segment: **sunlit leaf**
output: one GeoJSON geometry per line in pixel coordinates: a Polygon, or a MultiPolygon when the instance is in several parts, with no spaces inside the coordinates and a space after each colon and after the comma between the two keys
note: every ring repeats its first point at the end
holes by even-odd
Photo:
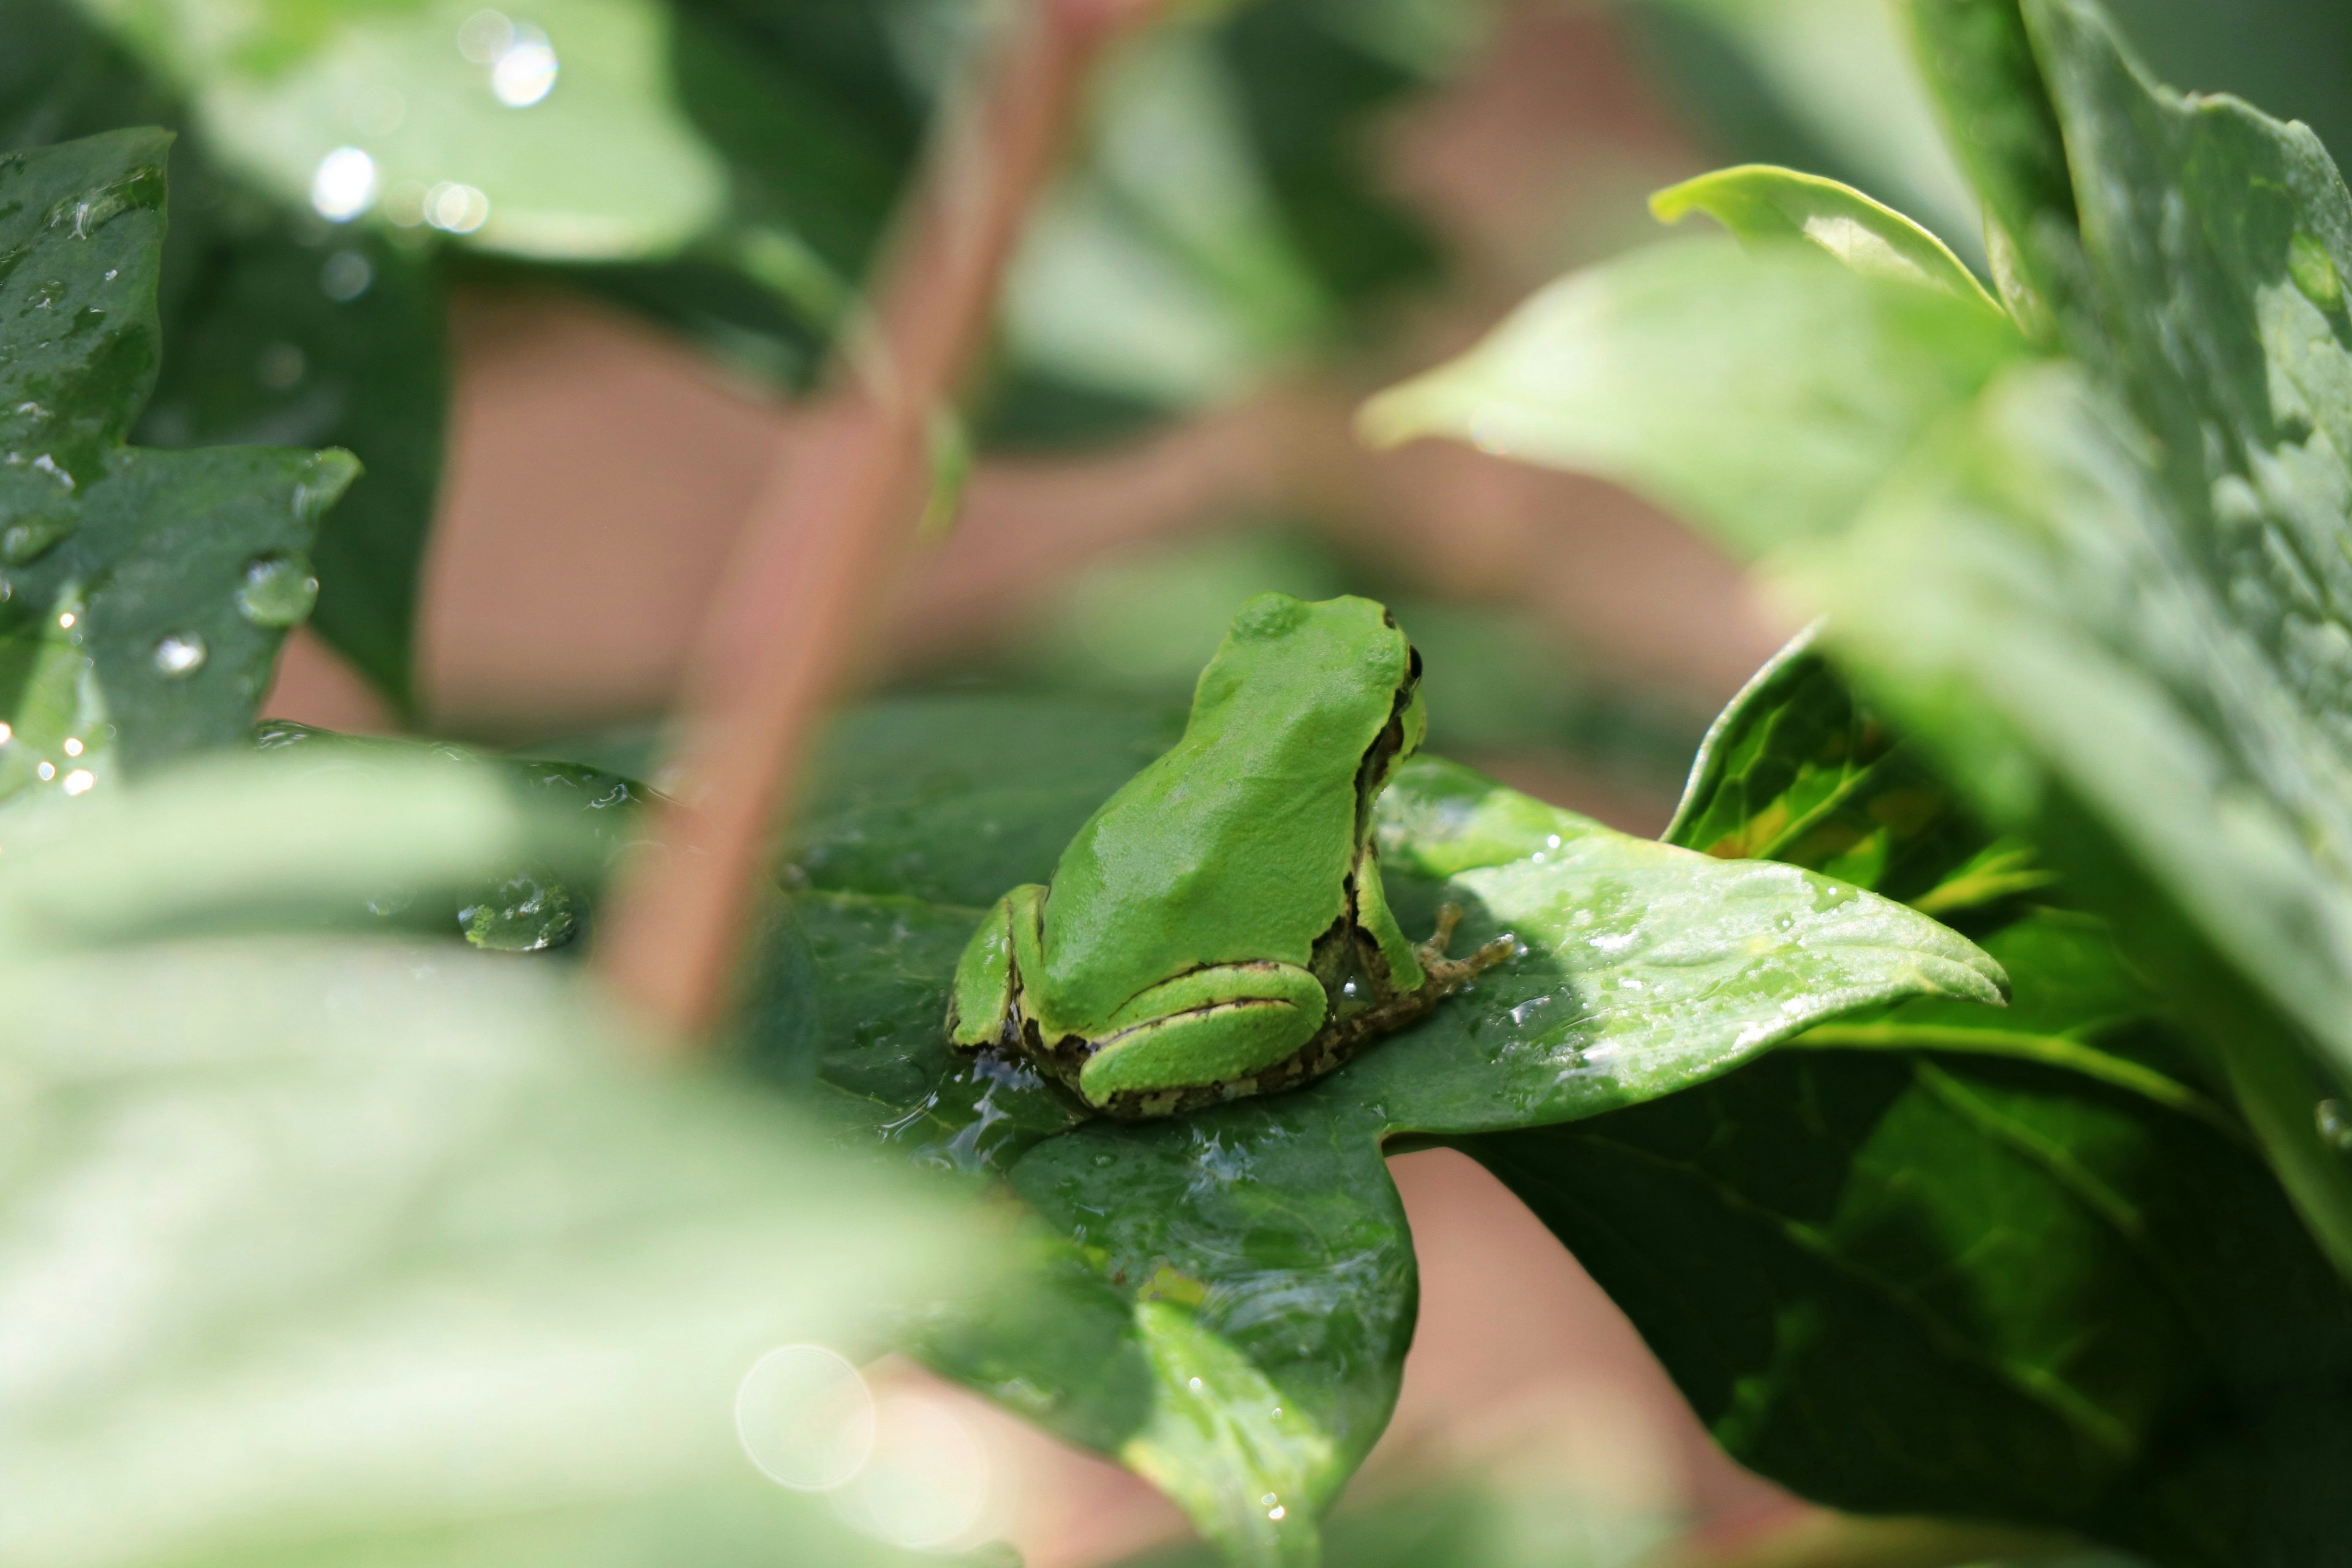
{"type": "Polygon", "coordinates": [[[940,698],[865,710],[839,732],[786,881],[802,888],[765,942],[768,973],[744,1026],[746,1048],[779,1078],[800,1084],[856,1142],[878,1140],[919,1163],[1002,1176],[1062,1244],[1007,1309],[937,1331],[934,1362],[1066,1436],[1117,1455],[1182,1502],[1202,1530],[1246,1563],[1310,1561],[1319,1514],[1386,1425],[1412,1321],[1412,1250],[1380,1153],[1388,1137],[1554,1121],[1640,1100],[1720,1071],[1820,1020],[1868,1003],[1935,991],[1993,999],[1996,970],[1968,942],[1902,907],[1783,866],[1739,866],[1621,836],[1439,762],[1412,763],[1384,795],[1381,838],[1393,898],[1409,929],[1426,929],[1441,899],[1466,907],[1465,945],[1509,928],[1528,951],[1428,1020],[1310,1089],[1137,1126],[1092,1120],[1028,1068],[956,1057],[940,1025],[952,965],[984,903],[1018,880],[1042,879],[1091,807],[1171,738],[1157,709],[1118,725],[1100,701],[940,698]]]}
{"type": "Polygon", "coordinates": [[[1696,210],[1715,217],[1739,238],[1755,244],[1799,238],[1820,247],[1857,273],[1938,288],[1998,310],[1998,305],[1941,239],[1901,214],[1838,182],[1789,169],[1752,165],[1709,173],[1658,192],[1651,199],[1652,212],[1664,222],[1674,223],[1696,210]]]}
{"type": "Polygon", "coordinates": [[[719,216],[725,193],[722,167],[670,100],[662,11],[649,0],[547,0],[515,19],[467,0],[429,0],[393,6],[351,6],[313,0],[230,5],[216,0],[81,0],[160,76],[186,94],[213,155],[289,205],[306,205],[340,222],[373,213],[394,224],[441,230],[488,249],[545,259],[611,260],[674,252],[719,216]]]}

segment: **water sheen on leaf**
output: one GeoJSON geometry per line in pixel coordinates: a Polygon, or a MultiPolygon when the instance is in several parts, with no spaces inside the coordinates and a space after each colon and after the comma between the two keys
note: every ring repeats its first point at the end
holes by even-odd
{"type": "Polygon", "coordinates": [[[209,0],[80,0],[159,76],[184,92],[215,158],[291,208],[310,207],[339,222],[370,212],[408,226],[428,226],[481,247],[542,259],[614,260],[673,253],[717,217],[724,196],[723,169],[669,98],[662,12],[648,0],[544,0],[513,18],[465,0],[357,6],[290,0],[226,8],[209,0]]]}
{"type": "Polygon", "coordinates": [[[1670,836],[1717,854],[1842,863],[1855,879],[1937,902],[1971,887],[1956,917],[2006,969],[2014,989],[2007,1009],[1927,995],[1845,1016],[1693,1095],[1557,1129],[1491,1135],[1464,1144],[1528,1200],[1625,1309],[1715,1433],[1740,1460],[1819,1500],[1862,1510],[1962,1513],[2081,1530],[2179,1563],[2305,1560],[2298,1545],[2337,1538],[2346,1525],[2324,1472],[2352,1450],[2352,1310],[2260,1157],[2224,1080],[2098,918],[2073,908],[2025,846],[1987,829],[1910,742],[1858,700],[1807,633],[1759,674],[1715,725],[1670,836]]]}
{"type": "Polygon", "coordinates": [[[0,751],[0,795],[42,787],[72,795],[184,752],[234,741],[251,721],[286,630],[243,614],[238,598],[255,560],[308,554],[320,517],[357,471],[349,455],[252,447],[171,454],[122,445],[156,374],[156,278],[163,239],[164,134],[133,130],[0,157],[0,555],[7,556],[0,609],[0,714],[12,737],[0,751]]]}
{"type": "Polygon", "coordinates": [[[1069,1438],[1114,1455],[1168,1490],[1239,1562],[1312,1562],[1319,1514],[1386,1426],[1412,1322],[1413,1253],[1381,1152],[1390,1136],[1531,1125],[1636,1102],[1713,1075],[1842,1010],[1928,992],[1995,999],[1998,969],[1965,940],[1901,906],[1788,867],[1732,865],[1616,834],[1438,761],[1411,763],[1382,799],[1381,839],[1394,900],[1408,931],[1426,930],[1441,899],[1466,908],[1465,944],[1509,927],[1528,951],[1427,1020],[1309,1089],[1135,1126],[1088,1119],[1064,1092],[1024,1068],[955,1056],[940,1023],[955,960],[986,903],[1020,880],[1043,880],[1084,816],[1173,737],[1162,715],[1094,701],[975,696],[878,703],[839,727],[783,881],[792,889],[763,940],[764,971],[740,1031],[753,1061],[803,1089],[855,1141],[879,1141],[918,1162],[1004,1180],[1045,1229],[1044,1257],[994,1312],[935,1327],[926,1352],[935,1363],[1069,1438]]]}

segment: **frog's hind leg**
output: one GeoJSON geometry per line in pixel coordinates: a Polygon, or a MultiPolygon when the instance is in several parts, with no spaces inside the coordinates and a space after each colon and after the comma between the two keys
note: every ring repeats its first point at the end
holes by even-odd
{"type": "Polygon", "coordinates": [[[1417,949],[1415,953],[1427,977],[1425,988],[1435,987],[1441,997],[1511,956],[1517,948],[1516,939],[1507,933],[1490,940],[1465,959],[1455,960],[1446,957],[1453,935],[1465,915],[1460,906],[1450,903],[1441,905],[1436,915],[1436,928],[1431,939],[1417,949]]]}
{"type": "Polygon", "coordinates": [[[961,1049],[973,1050],[1003,1042],[1018,980],[1022,954],[1035,954],[1045,888],[1032,884],[1016,888],[992,909],[970,941],[958,963],[950,995],[946,1028],[951,1044],[961,1049]]]}
{"type": "Polygon", "coordinates": [[[1123,1006],[1079,1073],[1078,1089],[1085,1100],[1115,1115],[1132,1118],[1163,1115],[1244,1092],[1258,1072],[1292,1058],[1313,1038],[1324,1022],[1328,1004],[1322,984],[1309,971],[1285,963],[1268,962],[1204,967],[1151,988],[1123,1006]]]}

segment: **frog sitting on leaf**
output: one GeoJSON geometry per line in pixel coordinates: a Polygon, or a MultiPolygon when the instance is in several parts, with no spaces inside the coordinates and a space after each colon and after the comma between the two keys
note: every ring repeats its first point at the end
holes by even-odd
{"type": "Polygon", "coordinates": [[[966,948],[956,973],[947,1026],[957,1047],[1025,1056],[1100,1112],[1132,1121],[1292,1087],[1331,1071],[1375,1039],[1414,1022],[1516,947],[1505,935],[1459,962],[1444,956],[1459,910],[1442,909],[1434,938],[1417,947],[1403,935],[1385,900],[1373,837],[1374,803],[1398,764],[1418,748],[1425,730],[1419,656],[1382,605],[1354,596],[1311,604],[1269,593],[1245,604],[1200,680],[1182,739],[1097,808],[1063,852],[1049,886],[1019,886],[997,903],[966,948]]]}

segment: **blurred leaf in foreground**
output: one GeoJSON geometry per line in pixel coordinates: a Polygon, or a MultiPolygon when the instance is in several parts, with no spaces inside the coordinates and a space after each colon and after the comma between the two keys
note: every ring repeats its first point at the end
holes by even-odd
{"type": "Polygon", "coordinates": [[[856,1354],[878,1344],[881,1307],[978,1285],[996,1227],[898,1173],[814,1143],[804,1120],[740,1080],[656,1064],[565,972],[435,947],[272,934],[324,900],[346,906],[387,882],[457,888],[511,856],[593,857],[567,821],[535,811],[484,770],[377,758],[310,769],[239,760],[32,815],[0,859],[0,961],[16,1023],[0,1047],[0,1383],[10,1415],[0,1428],[0,1557],[27,1568],[318,1561],[417,1565],[552,1559],[604,1564],[898,1563],[760,1478],[743,1449],[766,1413],[740,1406],[746,1371],[777,1344],[821,1338],[856,1354]]]}

